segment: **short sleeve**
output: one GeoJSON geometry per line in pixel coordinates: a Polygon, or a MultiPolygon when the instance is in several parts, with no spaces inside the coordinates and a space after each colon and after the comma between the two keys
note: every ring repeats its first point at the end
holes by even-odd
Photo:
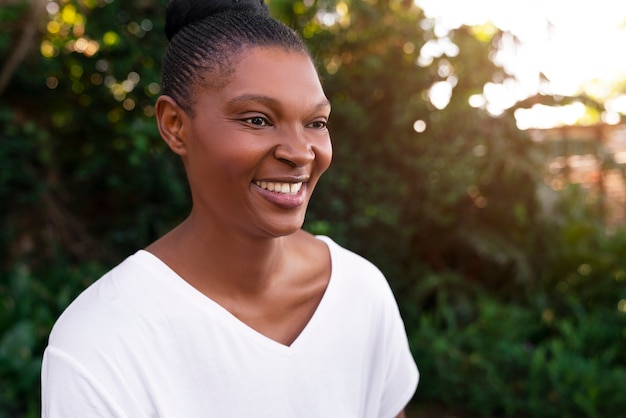
{"type": "Polygon", "coordinates": [[[409,347],[406,331],[396,303],[391,294],[392,301],[388,309],[384,333],[386,342],[386,377],[379,418],[395,418],[399,412],[403,410],[414,395],[419,379],[419,372],[409,347]]]}
{"type": "Polygon", "coordinates": [[[317,236],[327,243],[331,251],[333,266],[333,271],[331,280],[335,280],[333,290],[336,297],[336,303],[340,308],[332,313],[340,312],[341,318],[368,337],[359,342],[365,346],[358,349],[365,353],[365,374],[359,376],[366,382],[367,390],[363,391],[365,409],[361,411],[360,417],[377,418],[395,418],[406,406],[415,392],[419,378],[418,369],[410,349],[404,323],[392,290],[385,276],[373,263],[359,255],[338,245],[328,237],[317,236]],[[349,305],[349,313],[342,309],[349,305]]]}
{"type": "Polygon", "coordinates": [[[41,377],[42,381],[42,418],[80,418],[84,417],[97,418],[129,418],[114,402],[103,387],[78,363],[63,351],[48,346],[44,354],[41,377]]]}

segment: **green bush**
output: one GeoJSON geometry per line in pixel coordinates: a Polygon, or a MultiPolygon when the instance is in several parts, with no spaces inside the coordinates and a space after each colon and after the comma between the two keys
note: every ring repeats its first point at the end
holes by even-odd
{"type": "MultiPolygon", "coordinates": [[[[456,407],[462,405],[465,412],[482,417],[598,417],[621,416],[626,407],[622,386],[626,375],[626,358],[624,352],[626,341],[626,300],[614,295],[614,303],[587,309],[571,296],[565,300],[555,296],[551,301],[561,306],[559,313],[545,306],[546,300],[530,300],[524,305],[490,297],[484,294],[476,299],[472,318],[468,319],[466,313],[459,315],[457,307],[444,297],[432,312],[425,312],[416,326],[409,329],[410,340],[421,374],[421,382],[414,404],[439,402],[456,407]]],[[[621,285],[622,298],[626,296],[621,285]]],[[[610,276],[605,282],[612,283],[610,276]]],[[[606,286],[598,282],[598,287],[606,286]]]]}
{"type": "Polygon", "coordinates": [[[0,418],[35,417],[40,416],[40,375],[42,356],[51,327],[66,306],[87,286],[103,273],[103,268],[95,263],[84,263],[79,266],[74,266],[60,261],[39,271],[32,271],[27,260],[17,261],[13,268],[5,272],[0,283],[0,418]]]}
{"type": "MultiPolygon", "coordinates": [[[[625,377],[626,231],[604,234],[601,205],[585,203],[589,195],[574,186],[556,196],[544,186],[541,151],[514,123],[513,109],[497,118],[468,104],[470,96],[481,93],[485,82],[504,81],[508,76],[490,60],[498,46],[502,33],[481,34],[464,27],[442,36],[413,3],[400,0],[356,1],[310,1],[271,0],[273,13],[294,25],[310,45],[333,108],[330,127],[334,145],[334,163],[316,191],[304,226],[315,233],[327,234],[375,262],[389,278],[398,298],[422,377],[415,402],[445,403],[483,417],[584,417],[619,416],[625,408],[619,389],[625,377]],[[428,90],[435,82],[454,81],[453,95],[446,109],[436,109],[428,99],[428,90]],[[457,45],[459,54],[442,53],[421,64],[420,49],[432,42],[457,45]],[[545,192],[557,203],[543,208],[539,191],[545,192]],[[419,118],[427,128],[417,133],[412,124],[419,118]],[[336,19],[334,24],[322,25],[319,16],[336,19]]],[[[42,32],[0,99],[0,250],[4,255],[0,268],[0,417],[37,416],[39,405],[39,365],[51,324],[76,294],[124,256],[149,243],[184,216],[190,202],[181,163],[162,145],[153,118],[153,103],[158,93],[159,63],[164,46],[162,33],[164,0],[121,1],[59,0],[51,4],[42,32]],[[74,48],[78,39],[100,45],[96,52],[74,48]]],[[[29,2],[19,1],[0,10],[0,56],[9,53],[28,14],[29,2]]]]}

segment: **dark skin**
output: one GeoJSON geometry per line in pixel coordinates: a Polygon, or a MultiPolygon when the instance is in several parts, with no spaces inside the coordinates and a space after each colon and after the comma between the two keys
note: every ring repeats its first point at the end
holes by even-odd
{"type": "Polygon", "coordinates": [[[222,88],[199,90],[192,101],[191,112],[186,112],[169,96],[160,96],[155,107],[160,134],[170,148],[183,159],[194,203],[190,215],[184,222],[147,248],[192,286],[219,304],[244,323],[261,334],[287,347],[297,339],[315,312],[326,290],[331,272],[330,256],[326,244],[301,229],[309,199],[320,176],[329,166],[332,156],[330,138],[326,125],[331,110],[310,58],[303,54],[275,48],[248,48],[237,57],[234,74],[222,88]]]}
{"type": "Polygon", "coordinates": [[[221,305],[243,322],[262,334],[284,345],[291,345],[307,324],[321,300],[330,276],[330,259],[326,245],[300,229],[310,195],[317,180],[330,163],[332,153],[326,124],[330,109],[308,56],[271,49],[245,54],[237,65],[240,69],[223,88],[197,93],[192,116],[185,112],[169,97],[161,97],[156,105],[158,123],[162,135],[172,150],[182,157],[191,187],[193,202],[191,214],[181,225],[147,248],[193,286],[221,305]],[[256,181],[290,184],[304,183],[297,195],[271,193],[258,187],[256,181]],[[304,92],[315,99],[304,104],[298,93],[304,92]],[[278,70],[274,64],[280,58],[285,65],[278,70]]]}

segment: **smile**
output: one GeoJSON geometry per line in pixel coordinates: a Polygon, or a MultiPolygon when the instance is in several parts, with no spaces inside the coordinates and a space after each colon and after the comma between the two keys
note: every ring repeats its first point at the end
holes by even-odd
{"type": "Polygon", "coordinates": [[[271,182],[261,181],[255,181],[255,184],[259,187],[266,190],[278,193],[295,195],[299,192],[303,184],[302,182],[294,183],[271,182]]]}

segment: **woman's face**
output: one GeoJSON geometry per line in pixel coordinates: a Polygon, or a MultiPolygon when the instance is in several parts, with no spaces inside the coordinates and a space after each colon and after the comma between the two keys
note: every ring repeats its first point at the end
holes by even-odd
{"type": "Polygon", "coordinates": [[[332,151],[327,124],[330,112],[330,105],[323,91],[313,64],[306,55],[275,48],[256,48],[245,49],[235,68],[235,73],[224,87],[199,93],[184,133],[186,140],[186,150],[183,156],[194,202],[194,211],[230,230],[234,229],[258,236],[273,237],[294,233],[302,226],[310,197],[319,178],[331,163],[332,151]]]}

